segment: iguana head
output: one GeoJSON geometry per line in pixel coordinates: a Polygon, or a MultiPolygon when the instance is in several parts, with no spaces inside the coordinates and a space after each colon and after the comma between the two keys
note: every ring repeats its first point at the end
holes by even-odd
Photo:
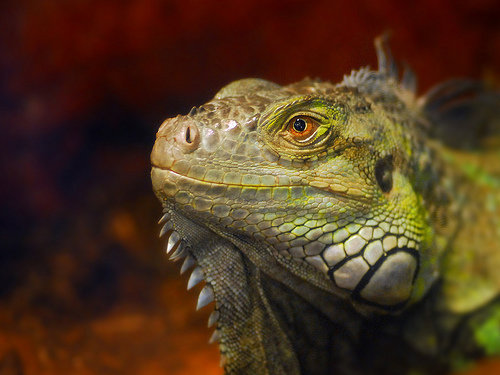
{"type": "Polygon", "coordinates": [[[167,119],[160,127],[151,157],[153,189],[167,208],[225,238],[243,241],[251,247],[264,247],[278,262],[303,279],[325,289],[325,281],[335,294],[351,299],[359,309],[397,310],[421,298],[436,278],[437,266],[433,234],[424,195],[425,185],[432,183],[432,172],[427,169],[429,164],[416,157],[420,152],[418,109],[407,98],[408,93],[386,70],[372,71],[361,69],[337,84],[307,80],[286,87],[258,79],[248,79],[234,82],[220,90],[210,102],[192,110],[188,115],[167,119]]]}

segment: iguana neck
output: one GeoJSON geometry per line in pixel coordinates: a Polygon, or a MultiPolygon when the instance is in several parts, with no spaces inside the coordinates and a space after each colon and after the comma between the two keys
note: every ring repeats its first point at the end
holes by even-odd
{"type": "Polygon", "coordinates": [[[457,224],[455,233],[449,240],[449,245],[442,262],[443,287],[442,287],[445,304],[445,308],[457,313],[465,313],[481,307],[493,298],[497,292],[500,285],[500,254],[496,250],[500,241],[500,153],[494,151],[478,154],[471,152],[464,152],[444,150],[443,156],[450,168],[454,170],[455,200],[450,206],[450,216],[455,216],[457,224]]]}

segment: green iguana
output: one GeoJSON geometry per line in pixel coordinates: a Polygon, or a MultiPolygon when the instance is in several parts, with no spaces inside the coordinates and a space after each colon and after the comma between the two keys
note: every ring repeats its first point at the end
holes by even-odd
{"type": "Polygon", "coordinates": [[[470,81],[452,81],[439,86],[420,99],[415,96],[415,76],[407,69],[400,80],[384,38],[375,40],[379,63],[378,72],[365,68],[353,72],[337,84],[307,79],[284,87],[261,79],[243,79],[223,87],[210,102],[192,109],[188,115],[168,119],[160,126],[151,156],[153,189],[164,206],[161,235],[167,238],[166,252],[174,259],[185,259],[181,272],[195,265],[187,289],[203,280],[206,284],[199,296],[198,309],[215,300],[209,325],[217,325],[211,341],[218,341],[225,374],[367,374],[442,373],[483,356],[500,354],[500,209],[499,96],[470,81]]]}

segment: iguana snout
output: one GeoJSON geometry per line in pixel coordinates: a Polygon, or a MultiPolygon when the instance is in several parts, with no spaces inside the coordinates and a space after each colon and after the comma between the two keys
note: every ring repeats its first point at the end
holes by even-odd
{"type": "Polygon", "coordinates": [[[195,151],[198,147],[200,143],[200,135],[199,128],[195,120],[187,116],[176,116],[178,117],[168,119],[163,122],[156,135],[156,141],[151,154],[152,164],[157,167],[165,169],[170,169],[175,161],[182,159],[182,155],[195,151]]]}

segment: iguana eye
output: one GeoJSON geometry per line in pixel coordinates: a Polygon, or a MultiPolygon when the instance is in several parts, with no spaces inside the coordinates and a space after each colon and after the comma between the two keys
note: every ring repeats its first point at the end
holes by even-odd
{"type": "Polygon", "coordinates": [[[306,116],[297,116],[288,121],[287,130],[294,140],[301,142],[308,141],[315,133],[319,126],[316,120],[310,117],[306,116]]]}

